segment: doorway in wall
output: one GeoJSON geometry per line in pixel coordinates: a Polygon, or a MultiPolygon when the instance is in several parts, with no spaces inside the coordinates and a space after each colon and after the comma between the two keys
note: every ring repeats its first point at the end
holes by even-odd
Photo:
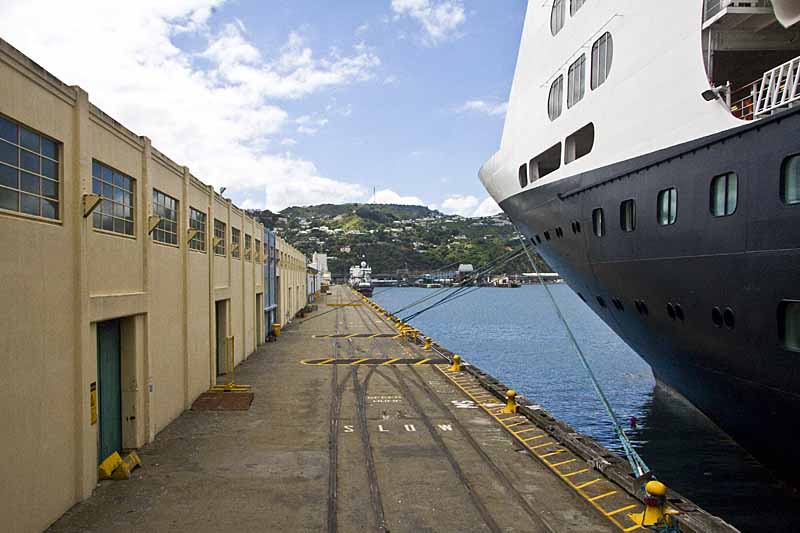
{"type": "Polygon", "coordinates": [[[227,348],[226,340],[228,333],[228,314],[229,300],[221,300],[215,302],[216,328],[215,326],[216,333],[215,337],[216,341],[216,361],[217,375],[222,375],[228,373],[227,348]]]}
{"type": "Polygon", "coordinates": [[[99,462],[114,452],[122,451],[122,416],[121,393],[121,344],[120,323],[119,319],[97,323],[97,360],[98,416],[99,429],[98,442],[99,462]]]}

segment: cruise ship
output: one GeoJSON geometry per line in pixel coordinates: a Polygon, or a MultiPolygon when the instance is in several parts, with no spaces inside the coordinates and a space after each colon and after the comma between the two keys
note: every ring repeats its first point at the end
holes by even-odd
{"type": "Polygon", "coordinates": [[[352,266],[350,269],[349,285],[354,289],[366,296],[372,296],[373,292],[373,284],[371,276],[373,270],[368,265],[366,261],[362,261],[359,265],[352,266]]]}
{"type": "Polygon", "coordinates": [[[671,0],[665,3],[637,0],[546,0],[529,2],[500,149],[481,168],[480,177],[485,187],[544,259],[600,317],[650,364],[657,380],[688,399],[756,457],[789,481],[798,470],[793,441],[800,403],[800,0],[671,0]]]}

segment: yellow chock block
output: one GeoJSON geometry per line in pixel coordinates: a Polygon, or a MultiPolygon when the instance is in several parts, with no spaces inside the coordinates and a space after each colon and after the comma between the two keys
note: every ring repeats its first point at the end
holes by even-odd
{"type": "Polygon", "coordinates": [[[128,480],[130,477],[130,472],[131,470],[127,463],[123,461],[119,465],[112,474],[112,479],[117,480],[128,480]]]}
{"type": "Polygon", "coordinates": [[[131,471],[141,466],[142,464],[140,457],[134,452],[130,452],[124,459],[124,461],[129,467],[131,471]]]}
{"type": "Polygon", "coordinates": [[[453,361],[452,366],[448,369],[452,372],[460,372],[461,370],[461,358],[458,354],[453,356],[453,361]]]}
{"type": "Polygon", "coordinates": [[[517,393],[513,390],[509,389],[506,393],[507,402],[505,406],[502,411],[504,413],[515,414],[518,410],[518,406],[516,401],[516,397],[517,393]]]}
{"type": "Polygon", "coordinates": [[[430,337],[425,337],[424,342],[424,350],[431,350],[432,345],[432,341],[430,337]]]}
{"type": "Polygon", "coordinates": [[[114,452],[102,461],[98,468],[98,476],[100,480],[111,479],[113,473],[123,461],[119,453],[114,452]]]}

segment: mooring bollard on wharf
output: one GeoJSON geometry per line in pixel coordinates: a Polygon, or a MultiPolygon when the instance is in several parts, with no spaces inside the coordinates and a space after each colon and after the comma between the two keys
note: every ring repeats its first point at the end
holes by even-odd
{"type": "MultiPolygon", "coordinates": [[[[518,413],[506,412],[505,387],[472,367],[452,368],[452,354],[407,326],[396,324],[369,301],[343,287],[335,287],[317,312],[285,329],[280,339],[255,354],[237,369],[237,381],[251,385],[255,397],[248,411],[225,412],[187,411],[140,452],[144,468],[133,472],[130,481],[102,484],[93,497],[69,511],[52,529],[56,531],[140,528],[205,531],[231,527],[268,531],[351,531],[368,529],[390,531],[627,531],[639,529],[631,514],[643,511],[644,505],[624,488],[625,479],[614,479],[613,471],[590,461],[556,437],[569,436],[565,426],[520,402],[518,413]]],[[[712,526],[704,531],[733,531],[699,510],[688,513],[712,526]]],[[[589,450],[592,443],[578,440],[589,450]]]]}

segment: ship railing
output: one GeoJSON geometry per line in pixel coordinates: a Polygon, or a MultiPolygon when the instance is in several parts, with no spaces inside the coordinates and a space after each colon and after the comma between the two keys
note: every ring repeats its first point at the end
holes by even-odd
{"type": "Polygon", "coordinates": [[[771,0],[705,0],[703,22],[707,22],[727,8],[731,7],[758,8],[771,8],[772,6],[771,0]]]}
{"type": "Polygon", "coordinates": [[[731,92],[730,99],[730,108],[733,115],[743,120],[752,120],[762,118],[782,109],[797,105],[800,101],[800,57],[797,57],[764,73],[762,77],[731,92]]]}

